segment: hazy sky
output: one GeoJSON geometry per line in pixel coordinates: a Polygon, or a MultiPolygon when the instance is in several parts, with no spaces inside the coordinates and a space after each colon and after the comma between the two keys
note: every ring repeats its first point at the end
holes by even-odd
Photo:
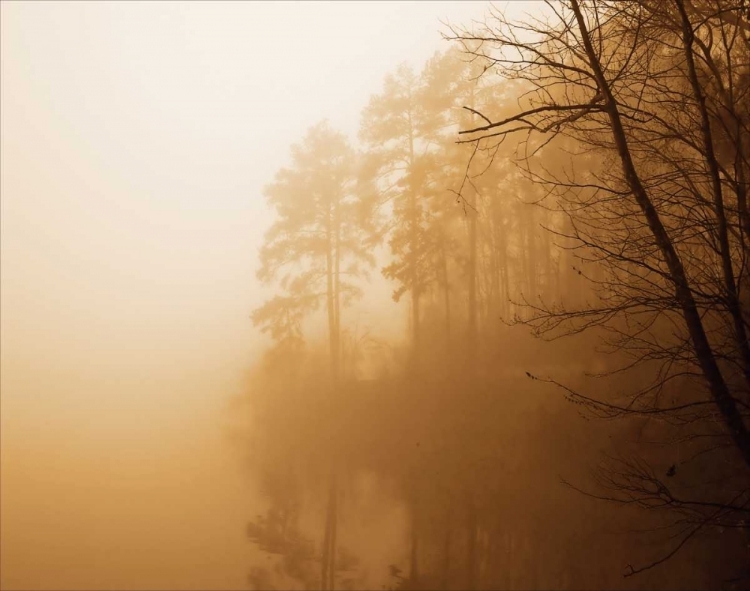
{"type": "Polygon", "coordinates": [[[257,249],[270,219],[260,191],[286,161],[289,146],[322,117],[354,136],[362,107],[401,60],[420,66],[435,50],[446,46],[439,36],[439,17],[463,24],[481,15],[486,3],[460,2],[2,2],[1,7],[1,264],[2,585],[10,587],[125,588],[242,587],[250,548],[241,536],[252,493],[222,437],[222,414],[228,398],[241,391],[243,373],[253,363],[258,339],[247,316],[263,297],[254,279],[257,249]]]}

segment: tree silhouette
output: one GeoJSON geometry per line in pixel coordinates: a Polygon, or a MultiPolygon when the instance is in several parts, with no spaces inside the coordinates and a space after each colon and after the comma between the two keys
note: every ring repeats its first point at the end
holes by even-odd
{"type": "MultiPolygon", "coordinates": [[[[568,237],[583,251],[593,252],[602,275],[590,278],[598,293],[597,303],[575,310],[532,304],[535,315],[528,323],[547,336],[562,328],[570,334],[596,326],[608,332],[607,344],[632,358],[620,371],[636,368],[653,376],[651,384],[633,389],[626,401],[608,402],[568,389],[571,399],[601,415],[660,415],[679,427],[682,437],[694,437],[699,424],[713,431],[718,418],[726,436],[745,463],[738,481],[745,480],[750,462],[750,437],[746,423],[745,401],[750,384],[746,374],[748,346],[744,316],[738,293],[746,258],[743,223],[743,177],[747,166],[737,132],[723,137],[734,144],[734,170],[720,165],[713,126],[720,120],[712,97],[728,80],[704,50],[732,26],[738,45],[746,16],[740,3],[727,2],[719,11],[699,17],[700,9],[682,1],[586,4],[573,0],[552,7],[555,24],[536,21],[520,25],[509,23],[500,12],[493,12],[493,23],[473,31],[455,31],[455,38],[465,43],[466,50],[510,77],[530,82],[533,90],[511,116],[484,115],[485,122],[460,132],[468,141],[480,143],[521,134],[529,147],[523,164],[531,178],[545,182],[572,223],[568,237]],[[533,155],[541,150],[550,151],[561,136],[573,138],[579,149],[599,158],[601,163],[554,177],[533,155]],[[663,393],[680,394],[680,400],[666,404],[663,393]],[[692,383],[678,392],[674,389],[680,381],[692,383]]],[[[653,495],[654,478],[634,460],[623,468],[613,467],[608,483],[630,500],[637,489],[646,499],[653,495]],[[633,484],[641,478],[641,490],[633,484]]],[[[714,502],[729,512],[742,512],[745,500],[739,501],[727,479],[714,502]]],[[[678,547],[717,517],[708,508],[682,532],[678,547]]],[[[730,112],[740,114],[739,105],[728,105],[730,112]]]]}
{"type": "MultiPolygon", "coordinates": [[[[329,361],[329,406],[335,404],[341,363],[341,310],[362,292],[355,282],[374,262],[373,255],[365,248],[364,239],[369,219],[358,195],[356,155],[342,134],[335,132],[324,122],[310,129],[302,143],[292,147],[292,166],[279,171],[274,182],[266,188],[266,197],[278,216],[266,236],[266,241],[260,252],[261,266],[257,277],[266,282],[277,279],[288,295],[275,297],[253,313],[253,320],[277,339],[287,343],[300,338],[300,324],[304,316],[325,301],[328,325],[329,361]]],[[[331,463],[327,513],[324,534],[321,582],[324,589],[333,589],[335,572],[338,487],[336,483],[336,467],[331,463]]]]}

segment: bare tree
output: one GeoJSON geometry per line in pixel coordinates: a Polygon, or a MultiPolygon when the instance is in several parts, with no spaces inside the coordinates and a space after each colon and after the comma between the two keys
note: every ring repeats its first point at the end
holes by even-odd
{"type": "MultiPolygon", "coordinates": [[[[525,82],[530,90],[520,98],[518,111],[506,117],[480,112],[485,124],[460,131],[461,140],[489,153],[500,140],[518,136],[518,162],[527,177],[547,187],[546,205],[567,216],[569,232],[556,231],[557,237],[572,244],[580,260],[596,262],[597,273],[589,276],[597,301],[577,308],[526,301],[534,316],[524,321],[539,335],[550,338],[598,329],[605,345],[625,362],[605,374],[616,377],[620,388],[608,397],[588,395],[551,379],[544,379],[566,389],[570,399],[602,418],[628,417],[660,422],[654,430],[662,440],[685,446],[700,457],[714,456],[729,466],[715,487],[701,486],[685,499],[640,461],[609,462],[598,480],[612,492],[605,498],[648,505],[655,498],[680,517],[671,524],[682,528],[674,552],[706,526],[744,528],[749,497],[750,437],[746,420],[750,383],[746,306],[742,288],[746,281],[747,233],[747,10],[743,2],[616,2],[547,2],[547,16],[512,24],[499,9],[493,9],[487,21],[473,30],[452,28],[450,38],[462,44],[466,52],[485,63],[485,71],[525,82]]],[[[695,475],[700,485],[708,482],[706,475],[695,475]]],[[[671,466],[665,473],[669,479],[677,469],[671,466]]]]}

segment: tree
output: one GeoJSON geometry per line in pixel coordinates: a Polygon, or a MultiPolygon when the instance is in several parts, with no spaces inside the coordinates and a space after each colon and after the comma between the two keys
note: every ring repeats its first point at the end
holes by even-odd
{"type": "Polygon", "coordinates": [[[427,283],[422,270],[427,250],[425,231],[425,211],[420,199],[430,175],[433,171],[431,156],[439,144],[443,112],[424,101],[427,88],[423,77],[416,75],[410,67],[404,64],[386,77],[382,93],[371,98],[362,115],[362,122],[359,137],[366,150],[364,173],[377,187],[380,205],[389,206],[393,214],[388,234],[394,261],[382,270],[385,276],[395,280],[398,286],[393,294],[396,301],[407,291],[411,293],[411,322],[412,344],[416,352],[420,343],[420,301],[427,283]]]}
{"type": "MultiPolygon", "coordinates": [[[[292,147],[292,167],[280,170],[265,192],[269,202],[279,217],[268,232],[260,253],[261,267],[257,276],[266,283],[280,277],[280,284],[288,293],[284,296],[277,296],[253,313],[253,320],[277,338],[287,340],[299,338],[299,325],[304,314],[314,310],[322,300],[326,304],[329,352],[329,399],[321,403],[329,412],[336,402],[341,360],[341,309],[361,293],[355,282],[375,260],[362,244],[368,219],[357,193],[356,157],[343,135],[334,131],[324,122],[310,129],[301,144],[292,147]]],[[[336,465],[331,464],[330,469],[327,514],[323,541],[322,578],[323,589],[333,589],[335,573],[338,486],[336,465]]]]}
{"type": "MultiPolygon", "coordinates": [[[[255,571],[255,584],[343,586],[356,586],[341,545],[379,557],[382,581],[360,580],[402,588],[600,588],[616,586],[623,552],[648,568],[652,557],[639,554],[641,538],[601,536],[601,527],[658,527],[669,534],[667,556],[678,546],[682,553],[677,562],[627,583],[639,587],[698,585],[696,576],[713,577],[730,560],[726,546],[682,544],[711,528],[718,538],[737,540],[747,511],[748,475],[704,378],[666,260],[626,174],[608,111],[572,5],[552,4],[552,15],[562,22],[507,30],[501,24],[462,38],[469,52],[436,54],[417,75],[404,66],[393,75],[363,113],[362,136],[366,149],[356,180],[346,183],[353,229],[367,247],[387,233],[392,256],[384,271],[395,283],[397,299],[409,294],[412,313],[411,352],[391,349],[388,372],[372,371],[386,347],[342,321],[345,262],[336,267],[336,232],[327,232],[330,211],[284,195],[319,195],[311,189],[331,178],[324,140],[283,178],[296,180],[276,192],[292,211],[278,217],[288,243],[263,253],[284,290],[256,313],[256,321],[278,341],[254,383],[261,474],[272,506],[249,532],[264,548],[281,550],[272,581],[255,571]],[[618,448],[595,474],[596,496],[623,503],[621,508],[598,504],[558,485],[561,471],[572,488],[603,448],[618,448]],[[321,303],[329,326],[325,351],[303,345],[303,323],[321,303]],[[583,371],[604,373],[597,396],[587,393],[583,371]],[[593,355],[590,333],[602,336],[612,355],[593,355]],[[565,388],[568,399],[541,397],[548,381],[565,388]],[[310,553],[311,532],[323,534],[323,557],[310,553]],[[526,325],[554,341],[541,346],[527,334],[526,325]],[[374,208],[380,208],[383,226],[367,227],[374,208]],[[590,422],[591,416],[629,420],[590,422]],[[517,316],[519,327],[499,322],[517,316]],[[550,371],[556,380],[538,378],[550,371]]],[[[742,205],[747,110],[738,15],[696,0],[683,6],[696,34],[690,43],[677,3],[592,3],[579,8],[606,82],[610,85],[633,166],[680,260],[719,370],[745,420],[743,360],[735,307],[746,313],[742,205]],[[727,239],[722,238],[714,180],[718,168],[727,239]],[[714,157],[708,157],[704,122],[707,116],[714,157]],[[727,252],[736,296],[727,281],[727,252]],[[686,48],[696,57],[691,76],[686,48]]]]}
{"type": "Polygon", "coordinates": [[[274,182],[266,188],[266,195],[278,218],[266,235],[266,241],[260,252],[261,267],[257,277],[266,283],[280,277],[280,284],[291,295],[272,300],[254,314],[254,320],[268,330],[280,325],[279,314],[292,315],[311,311],[321,300],[325,301],[328,323],[331,370],[332,379],[337,375],[340,358],[341,308],[361,293],[355,282],[374,261],[372,255],[362,246],[365,220],[356,192],[356,157],[343,135],[332,130],[324,122],[310,129],[302,144],[292,146],[292,168],[279,170],[274,182]]]}
{"type": "MultiPolygon", "coordinates": [[[[526,174],[550,188],[552,204],[570,219],[571,232],[563,237],[575,242],[580,252],[595,255],[600,275],[591,278],[598,297],[594,304],[577,309],[529,303],[535,314],[528,322],[541,335],[568,334],[594,328],[605,331],[607,345],[631,358],[618,372],[631,371],[654,377],[651,383],[622,394],[625,399],[607,401],[568,389],[571,399],[604,416],[657,416],[674,422],[681,437],[699,438],[704,427],[712,435],[704,453],[724,453],[728,461],[739,457],[743,463],[718,491],[702,491],[697,499],[676,503],[680,509],[690,502],[698,514],[676,521],[680,530],[678,547],[706,526],[741,522],[750,493],[746,483],[750,464],[750,442],[745,411],[748,392],[746,319],[738,286],[742,284],[747,252],[743,234],[747,171],[740,102],[723,100],[730,115],[722,112],[715,87],[741,88],[739,70],[747,74],[747,65],[734,57],[747,22],[742,2],[719,2],[711,9],[682,2],[571,2],[547,3],[551,20],[512,24],[498,10],[479,31],[453,29],[453,38],[464,44],[465,50],[505,76],[530,83],[534,90],[521,101],[521,109],[508,117],[493,117],[490,111],[481,114],[487,123],[462,130],[464,140],[480,144],[522,133],[528,149],[521,162],[526,174]],[[563,175],[552,176],[539,155],[550,156],[566,136],[579,146],[563,175]],[[723,116],[734,121],[721,140],[731,145],[726,166],[718,161],[719,143],[715,131],[723,116]],[[715,444],[717,419],[736,456],[715,444]],[[600,162],[592,167],[575,166],[586,152],[600,162]],[[724,68],[710,67],[717,52],[727,57],[724,68]]],[[[658,496],[671,489],[633,460],[626,470],[609,470],[611,484],[625,501],[631,495],[658,496]]]]}

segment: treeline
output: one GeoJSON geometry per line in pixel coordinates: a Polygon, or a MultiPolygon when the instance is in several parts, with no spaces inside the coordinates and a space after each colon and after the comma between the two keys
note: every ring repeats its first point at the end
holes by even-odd
{"type": "Polygon", "coordinates": [[[253,313],[253,322],[274,340],[251,383],[253,462],[270,507],[248,527],[248,535],[270,557],[250,575],[256,588],[354,589],[380,587],[422,589],[709,587],[742,575],[748,495],[745,424],[750,370],[745,301],[748,163],[750,14],[741,2],[643,2],[552,3],[549,22],[510,23],[493,8],[484,26],[450,31],[454,47],[431,58],[419,73],[400,65],[365,107],[356,145],[324,122],[310,129],[265,192],[276,217],[260,253],[259,280],[278,286],[278,294],[253,313]],[[373,326],[361,335],[345,313],[367,288],[367,276],[378,266],[410,311],[403,343],[384,343],[373,326]],[[316,315],[326,320],[326,334],[303,334],[316,315]],[[384,266],[375,254],[388,252],[384,266]]]}

